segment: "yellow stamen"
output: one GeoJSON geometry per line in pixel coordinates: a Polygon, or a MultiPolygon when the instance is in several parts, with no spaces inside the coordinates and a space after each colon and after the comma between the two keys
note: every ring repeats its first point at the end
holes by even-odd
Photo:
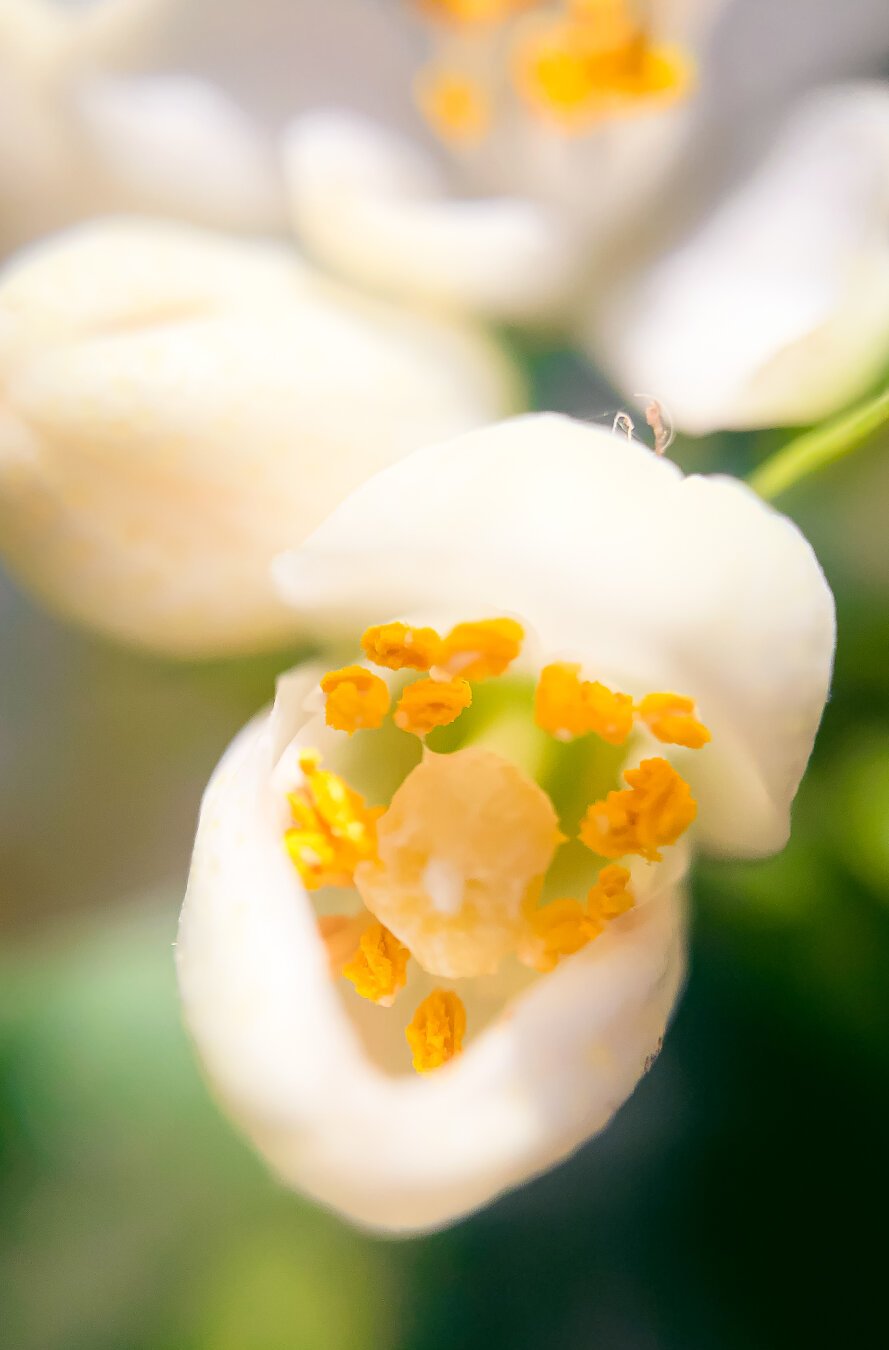
{"type": "Polygon", "coordinates": [[[651,44],[644,30],[634,21],[625,4],[583,6],[594,13],[576,12],[567,18],[542,19],[521,35],[514,54],[514,76],[518,93],[539,112],[557,122],[562,130],[584,130],[598,120],[625,113],[631,107],[675,100],[687,94],[692,82],[692,62],[678,49],[651,44]]]}
{"type": "Polygon", "coordinates": [[[679,745],[692,749],[699,749],[711,740],[710,730],[696,717],[694,700],[672,693],[652,693],[642,699],[637,710],[640,716],[655,737],[662,742],[679,745]]]}
{"type": "Polygon", "coordinates": [[[520,624],[508,617],[488,620],[460,623],[444,638],[435,665],[449,675],[460,675],[465,679],[478,681],[501,675],[519,654],[524,636],[524,631],[520,624]]]}
{"type": "Polygon", "coordinates": [[[664,758],[651,758],[643,761],[639,766],[623,773],[630,789],[611,791],[604,800],[591,804],[580,826],[579,835],[582,842],[594,852],[608,858],[618,858],[628,854],[637,854],[651,861],[661,861],[660,848],[674,843],[695,819],[697,807],[687,783],[664,758]]]}
{"type": "Polygon", "coordinates": [[[373,923],[361,936],[358,950],[344,966],[342,972],[343,976],[352,983],[357,993],[362,997],[386,1007],[391,1006],[397,993],[405,986],[407,962],[411,953],[394,935],[380,923],[373,923]]]}
{"type": "Polygon", "coordinates": [[[368,909],[408,946],[425,971],[448,979],[494,973],[527,928],[526,905],[535,899],[561,837],[553,805],[540,787],[509,760],[483,747],[469,747],[445,754],[428,753],[397,790],[377,829],[377,860],[359,865],[354,880],[368,909]]]}
{"type": "Polygon", "coordinates": [[[444,140],[457,144],[470,145],[483,139],[489,129],[491,121],[491,106],[488,94],[479,81],[459,71],[443,67],[430,67],[420,72],[415,82],[415,96],[418,107],[433,130],[444,140]]]}
{"type": "Polygon", "coordinates": [[[390,702],[389,688],[383,678],[361,666],[353,665],[329,672],[321,680],[321,688],[326,696],[325,720],[328,725],[337,730],[345,731],[351,734],[360,729],[375,729],[380,727],[388,711],[390,702]]]}
{"type": "Polygon", "coordinates": [[[412,1053],[414,1069],[421,1074],[440,1067],[460,1053],[466,1026],[465,1008],[460,998],[452,991],[437,989],[419,1005],[410,1024],[406,1029],[406,1038],[412,1053]]]}
{"type": "Polygon", "coordinates": [[[587,912],[580,901],[571,898],[555,899],[533,912],[529,917],[531,941],[520,948],[519,955],[527,963],[542,972],[552,971],[561,959],[580,950],[604,930],[604,919],[587,912]]]}
{"type": "Polygon", "coordinates": [[[535,693],[535,718],[537,725],[560,740],[567,741],[593,732],[612,745],[624,744],[631,731],[633,723],[633,703],[629,695],[612,691],[599,682],[583,681],[579,678],[579,666],[556,662],[543,668],[535,693]]]}
{"type": "Polygon", "coordinates": [[[400,622],[393,622],[368,628],[363,635],[361,643],[365,655],[375,665],[396,671],[406,668],[422,671],[428,671],[436,661],[441,645],[441,637],[430,627],[412,627],[400,622]]]}
{"type": "Polygon", "coordinates": [[[314,751],[305,751],[300,757],[300,767],[305,777],[305,783],[288,796],[294,825],[284,833],[285,844],[306,888],[311,891],[327,886],[352,885],[354,869],[359,863],[376,857],[376,822],[384,808],[368,808],[362,796],[350,789],[338,775],[319,769],[319,756],[314,751]]]}
{"type": "Polygon", "coordinates": [[[425,736],[435,728],[452,724],[472,702],[471,685],[464,679],[458,677],[450,680],[421,679],[407,686],[404,690],[397,706],[393,719],[399,728],[418,736],[425,736]]]}
{"type": "Polygon", "coordinates": [[[514,14],[534,4],[537,0],[417,0],[418,5],[430,18],[458,25],[486,25],[504,22],[514,14]]]}
{"type": "Polygon", "coordinates": [[[626,868],[611,864],[602,869],[596,882],[587,895],[587,914],[592,919],[598,919],[607,922],[630,910],[635,905],[635,899],[629,888],[630,874],[626,868]]]}
{"type": "Polygon", "coordinates": [[[343,966],[355,952],[356,947],[367,924],[367,917],[365,913],[357,916],[333,915],[322,915],[317,919],[318,934],[327,951],[330,970],[333,977],[340,977],[343,966]]]}

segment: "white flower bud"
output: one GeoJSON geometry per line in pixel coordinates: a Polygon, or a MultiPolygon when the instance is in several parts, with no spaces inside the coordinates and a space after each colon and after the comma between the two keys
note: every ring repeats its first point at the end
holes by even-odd
{"type": "Polygon", "coordinates": [[[114,220],[77,229],[17,257],[0,278],[0,508],[5,552],[17,573],[60,611],[123,640],[182,655],[224,653],[272,644],[300,632],[299,618],[272,589],[268,566],[276,552],[299,543],[351,488],[410,449],[490,420],[508,408],[517,394],[511,369],[496,347],[469,327],[371,302],[318,276],[283,245],[241,243],[184,226],[114,220]]]}

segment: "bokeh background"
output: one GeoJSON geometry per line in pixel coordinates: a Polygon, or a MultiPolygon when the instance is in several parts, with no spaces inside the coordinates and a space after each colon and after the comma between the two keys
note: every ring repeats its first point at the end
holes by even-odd
{"type": "MultiPolygon", "coordinates": [[[[838,597],[840,644],[834,689],[785,853],[766,864],[703,863],[696,868],[690,981],[661,1057],[607,1132],[561,1168],[445,1234],[402,1242],[365,1237],[276,1186],[209,1099],[178,1017],[171,950],[201,789],[228,737],[266,700],[290,653],[258,660],[180,666],[123,650],[57,623],[3,579],[0,859],[4,897],[0,970],[0,1285],[4,1289],[0,1344],[12,1350],[443,1350],[502,1347],[562,1350],[733,1350],[880,1342],[883,1326],[889,1101],[889,563],[885,518],[889,476],[889,441],[879,439],[781,501],[813,541],[838,597]]],[[[525,351],[540,404],[589,411],[614,406],[566,353],[525,351]]],[[[734,435],[676,444],[671,452],[686,467],[748,471],[775,437],[734,435]]]]}
{"type": "MultiPolygon", "coordinates": [[[[839,646],[835,685],[785,853],[764,864],[701,863],[695,870],[690,981],[660,1058],[606,1133],[559,1169],[443,1234],[403,1242],[368,1238],[278,1187],[214,1105],[188,1044],[177,1005],[171,952],[201,791],[228,739],[271,695],[275,674],[293,662],[294,651],[251,660],[178,664],[117,647],[54,620],[0,572],[0,1345],[5,1350],[546,1350],[730,1350],[882,1344],[885,1334],[886,1215],[889,1210],[889,499],[889,438],[878,436],[849,459],[785,495],[779,503],[810,537],[838,598],[839,646]]],[[[535,404],[609,421],[621,404],[568,352],[506,335],[529,375],[535,404]]],[[[747,473],[791,433],[736,434],[676,442],[669,453],[685,468],[747,473]]],[[[811,79],[801,5],[791,4],[772,40],[798,43],[800,82],[811,79]]],[[[325,51],[341,82],[354,83],[341,28],[331,20],[325,51]]],[[[219,0],[217,72],[244,55],[226,39],[225,2],[219,0]]],[[[735,53],[739,84],[756,81],[757,53],[735,53]]],[[[837,66],[857,71],[864,55],[852,41],[837,66]]],[[[323,83],[318,70],[300,87],[311,104],[323,83]]],[[[379,69],[383,101],[396,95],[379,69]]]]}

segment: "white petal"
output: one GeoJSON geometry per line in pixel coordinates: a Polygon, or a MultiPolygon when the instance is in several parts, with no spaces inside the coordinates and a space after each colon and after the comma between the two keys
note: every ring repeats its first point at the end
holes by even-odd
{"type": "Polygon", "coordinates": [[[24,578],[63,611],[128,641],[184,653],[236,650],[280,641],[300,626],[270,586],[269,563],[274,554],[304,537],[364,477],[429,439],[458,432],[497,416],[515,397],[510,370],[497,349],[471,331],[369,301],[317,277],[284,246],[240,243],[187,227],[117,221],[75,230],[20,256],[0,280],[0,506],[6,554],[24,578]]]}
{"type": "Polygon", "coordinates": [[[409,142],[356,115],[330,111],[304,115],[293,122],[285,138],[284,149],[294,227],[313,255],[351,279],[394,295],[411,296],[508,320],[549,314],[566,302],[580,262],[578,242],[560,216],[530,201],[512,197],[452,200],[432,160],[409,142]]]}
{"type": "Polygon", "coordinates": [[[77,108],[93,154],[127,199],[189,219],[237,229],[272,230],[284,224],[283,194],[272,144],[231,99],[208,83],[185,75],[135,79],[96,78],[86,83],[77,100],[77,108]]]}
{"type": "MultiPolygon", "coordinates": [[[[459,1058],[430,1076],[390,1076],[369,1059],[330,979],[311,907],[282,844],[284,795],[272,791],[272,732],[268,719],[259,719],[243,731],[218,768],[205,797],[176,952],[186,1018],[213,1081],[232,1113],[282,1178],[363,1224],[382,1230],[427,1229],[452,1220],[560,1159],[605,1125],[633,1088],[659,1043],[682,978],[684,941],[681,867],[638,907],[578,956],[535,984],[504,1018],[484,1029],[459,1058]]],[[[382,1015],[399,1019],[400,1005],[382,1015]]]]}
{"type": "Polygon", "coordinates": [[[831,594],[811,549],[797,529],[742,484],[729,478],[683,477],[675,465],[606,430],[550,415],[534,414],[417,453],[364,484],[345,501],[300,549],[275,566],[283,594],[317,621],[361,631],[359,625],[400,616],[435,621],[513,613],[533,628],[544,656],[583,659],[591,672],[635,694],[666,689],[695,698],[713,742],[682,764],[700,800],[699,835],[706,847],[735,854],[761,855],[779,849],[788,837],[790,804],[807,761],[827,693],[834,645],[834,614],[831,594]]]}
{"type": "Polygon", "coordinates": [[[590,319],[589,341],[614,380],[631,395],[641,393],[662,400],[678,425],[697,434],[716,428],[816,422],[860,394],[877,378],[889,355],[889,89],[857,85],[814,95],[790,122],[765,163],[677,248],[656,258],[646,269],[619,282],[590,319]]]}

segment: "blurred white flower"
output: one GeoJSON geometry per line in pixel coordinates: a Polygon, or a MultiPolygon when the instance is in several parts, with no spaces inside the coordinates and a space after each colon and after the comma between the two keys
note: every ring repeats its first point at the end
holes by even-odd
{"type": "Polygon", "coordinates": [[[77,228],[16,257],[0,276],[0,520],[3,553],[23,580],[61,611],[120,639],[171,653],[208,655],[269,645],[301,633],[299,618],[275,594],[268,569],[273,555],[305,537],[354,485],[418,445],[453,435],[515,410],[518,396],[513,370],[497,347],[465,324],[438,320],[357,295],[306,267],[286,245],[238,242],[191,227],[113,220],[77,228]]]}
{"type": "MultiPolygon", "coordinates": [[[[807,95],[797,106],[726,77],[720,45],[733,49],[739,35],[738,5],[668,0],[649,6],[629,0],[569,0],[529,16],[529,3],[430,0],[420,7],[437,33],[436,56],[418,80],[419,99],[452,155],[450,175],[421,146],[352,113],[310,112],[293,123],[285,141],[295,228],[316,256],[354,279],[391,294],[418,295],[502,319],[566,321],[627,397],[655,397],[688,432],[814,421],[864,393],[889,360],[889,89],[880,84],[839,86],[807,95]]],[[[798,14],[808,44],[837,42],[836,70],[843,70],[844,29],[870,29],[874,59],[889,48],[889,11],[864,0],[814,15],[798,14]]],[[[760,57],[777,84],[799,58],[790,39],[760,57]]],[[[770,46],[776,18],[751,5],[746,28],[770,46]]]]}
{"type": "Polygon", "coordinates": [[[79,103],[90,81],[127,67],[169,16],[175,0],[87,0],[74,4],[61,0],[2,0],[0,7],[0,246],[4,249],[89,212],[95,212],[121,200],[121,190],[96,154],[79,103]]]}
{"type": "Polygon", "coordinates": [[[60,45],[23,36],[61,29],[45,22],[52,0],[8,0],[10,20],[0,24],[0,64],[13,133],[0,139],[0,184],[6,224],[19,238],[108,203],[140,206],[231,228],[284,230],[288,216],[316,258],[361,285],[493,318],[567,325],[628,398],[657,398],[686,431],[815,421],[864,392],[888,358],[889,91],[883,85],[844,85],[811,93],[812,84],[878,70],[889,52],[889,13],[884,0],[657,0],[558,0],[338,0],[335,6],[275,0],[95,0],[84,12],[154,12],[154,43],[136,75],[83,56],[90,44],[68,42],[63,63],[43,55],[60,45]],[[410,108],[411,89],[441,140],[437,147],[410,108]],[[363,115],[369,111],[408,131],[395,133],[363,115]]]}
{"type": "Polygon", "coordinates": [[[541,414],[506,422],[409,456],[356,489],[305,544],[275,565],[284,595],[334,635],[352,634],[354,664],[326,674],[302,666],[280,681],[274,707],[243,730],[215,772],[204,800],[178,943],[178,970],[187,1021],[219,1095],[280,1177],[358,1222],[382,1230],[417,1230],[445,1224],[558,1161],[607,1124],[656,1053],[684,974],[686,830],[694,818],[693,843],[725,855],[758,856],[780,849],[827,693],[834,641],[833,599],[811,550],[796,528],[733,479],[691,477],[621,435],[541,414]]]}
{"type": "Polygon", "coordinates": [[[354,66],[372,64],[384,86],[390,71],[379,41],[381,31],[391,41],[391,25],[363,0],[337,0],[335,11],[283,0],[183,0],[0,0],[0,250],[5,250],[75,221],[113,210],[152,211],[220,228],[285,233],[288,227],[285,188],[276,134],[284,119],[317,95],[319,49],[325,76],[334,73],[323,49],[347,21],[355,41],[354,66]]]}

